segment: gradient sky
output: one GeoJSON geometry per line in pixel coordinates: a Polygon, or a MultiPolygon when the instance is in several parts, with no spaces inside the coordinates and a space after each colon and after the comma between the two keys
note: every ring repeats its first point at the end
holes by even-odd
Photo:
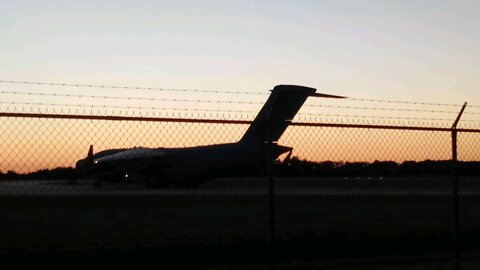
{"type": "Polygon", "coordinates": [[[263,91],[281,83],[300,84],[315,87],[323,91],[359,97],[446,102],[477,102],[480,98],[480,1],[372,1],[122,1],[2,1],[0,3],[0,32],[0,74],[3,79],[31,80],[150,86],[160,87],[263,91]]]}
{"type": "MultiPolygon", "coordinates": [[[[385,0],[345,1],[71,1],[12,1],[0,0],[0,80],[12,80],[134,86],[188,89],[229,90],[264,92],[278,84],[297,84],[315,87],[321,92],[344,95],[355,98],[366,98],[445,103],[480,105],[480,1],[389,1],[385,0]]],[[[57,97],[2,95],[0,101],[44,102],[78,104],[114,104],[118,105],[199,107],[248,110],[252,119],[267,96],[249,96],[258,102],[254,104],[161,104],[157,102],[94,100],[57,97]]],[[[83,89],[3,84],[0,90],[76,93],[124,96],[150,96],[161,98],[222,99],[244,100],[246,95],[224,96],[215,94],[169,93],[99,89],[83,89]]],[[[305,107],[301,109],[318,114],[364,114],[374,116],[398,116],[398,112],[378,111],[365,112],[326,107],[305,107]]],[[[439,106],[427,109],[452,111],[454,113],[403,113],[403,117],[422,117],[447,118],[446,126],[450,126],[460,108],[439,106]]],[[[476,120],[476,127],[480,127],[480,107],[467,107],[465,118],[476,120]]],[[[72,154],[71,161],[75,161],[92,141],[84,141],[72,154]]],[[[322,100],[315,100],[316,104],[351,105],[350,101],[322,100]]],[[[384,104],[365,104],[360,106],[384,106],[384,104]]]]}

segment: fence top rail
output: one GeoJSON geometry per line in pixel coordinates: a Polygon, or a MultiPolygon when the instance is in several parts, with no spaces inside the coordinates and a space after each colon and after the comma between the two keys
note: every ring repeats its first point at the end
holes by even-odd
{"type": "MultiPolygon", "coordinates": [[[[431,127],[411,126],[383,125],[361,124],[355,124],[333,123],[320,123],[298,122],[294,122],[290,124],[293,126],[300,126],[323,127],[327,127],[346,128],[369,129],[397,130],[423,131],[433,131],[448,132],[452,132],[452,128],[431,127]]],[[[458,128],[454,130],[457,132],[461,132],[480,133],[480,129],[470,129],[458,128]]]]}
{"type": "MultiPolygon", "coordinates": [[[[0,112],[0,117],[23,118],[63,119],[92,120],[125,121],[135,121],[158,122],[194,123],[228,124],[241,124],[248,125],[253,122],[250,120],[235,120],[213,119],[187,118],[148,117],[131,116],[85,115],[57,114],[31,113],[20,113],[0,112]]],[[[386,125],[358,124],[330,123],[295,122],[291,122],[290,126],[321,127],[349,128],[370,129],[399,130],[428,131],[453,132],[452,128],[431,127],[386,125]]],[[[454,131],[459,132],[480,133],[480,129],[472,129],[458,128],[454,131]]]]}

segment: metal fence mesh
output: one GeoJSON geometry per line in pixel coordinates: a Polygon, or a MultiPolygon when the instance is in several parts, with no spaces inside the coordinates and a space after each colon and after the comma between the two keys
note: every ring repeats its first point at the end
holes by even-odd
{"type": "MultiPolygon", "coordinates": [[[[51,169],[59,167],[74,167],[76,161],[85,157],[89,146],[93,145],[96,152],[107,149],[140,147],[165,148],[187,147],[235,142],[239,140],[248,127],[248,123],[232,123],[228,121],[217,123],[205,123],[166,121],[149,121],[127,120],[122,121],[87,119],[53,119],[10,117],[0,117],[1,130],[0,135],[3,151],[0,152],[0,171],[4,172],[13,171],[19,173],[26,173],[44,169],[51,169]]],[[[291,125],[280,139],[279,144],[293,147],[293,156],[301,160],[316,162],[330,161],[337,162],[358,162],[391,161],[399,163],[406,161],[451,160],[451,133],[446,131],[387,129],[356,127],[332,127],[291,125]]],[[[458,141],[458,155],[460,161],[480,161],[479,133],[459,132],[458,141]]]]}
{"type": "Polygon", "coordinates": [[[0,172],[14,171],[20,173],[27,173],[42,169],[52,169],[58,167],[74,167],[76,161],[85,157],[88,151],[89,146],[93,145],[96,152],[103,150],[117,148],[146,147],[182,147],[233,142],[239,139],[247,127],[247,125],[191,123],[139,121],[122,121],[67,119],[11,118],[0,118],[2,129],[0,137],[4,146],[0,154],[0,172]]]}
{"type": "MultiPolygon", "coordinates": [[[[2,253],[42,251],[55,248],[75,250],[96,250],[92,245],[105,249],[128,248],[203,247],[211,251],[215,245],[235,245],[235,250],[251,255],[264,263],[271,251],[278,261],[297,256],[317,260],[362,255],[366,240],[381,248],[369,249],[376,254],[400,253],[410,257],[419,252],[450,251],[452,231],[452,172],[451,167],[452,149],[450,129],[372,126],[363,124],[327,125],[323,123],[293,122],[279,140],[278,145],[293,147],[293,157],[284,154],[273,164],[274,200],[269,202],[269,184],[264,163],[235,172],[231,171],[196,188],[170,189],[148,189],[142,186],[102,187],[72,174],[76,162],[86,157],[89,146],[93,145],[96,152],[109,149],[140,147],[182,148],[203,145],[237,142],[248,128],[250,121],[167,119],[120,119],[73,117],[16,116],[0,116],[1,163],[0,199],[11,198],[4,206],[6,234],[0,235],[3,245],[0,249],[2,253]],[[408,165],[427,162],[428,172],[408,171],[408,165]],[[25,234],[26,222],[35,222],[41,225],[25,234]],[[261,248],[250,250],[251,246],[239,247],[240,243],[253,243],[261,248]],[[59,169],[68,170],[56,174],[37,171],[59,169]],[[36,198],[17,201],[11,195],[36,198]],[[60,204],[54,202],[59,195],[65,195],[60,204]],[[65,233],[58,233],[65,226],[79,230],[67,229],[65,233]],[[54,221],[45,219],[55,211],[54,221]],[[392,173],[392,165],[397,172],[402,165],[402,173],[392,173]],[[48,184],[37,184],[38,180],[49,180],[48,184]],[[64,181],[74,177],[76,182],[64,181]]],[[[461,187],[461,219],[463,237],[478,236],[478,201],[480,149],[480,132],[458,130],[458,156],[464,167],[459,171],[461,187]]],[[[473,250],[471,241],[464,241],[465,250],[473,250]]]]}
{"type": "Polygon", "coordinates": [[[389,161],[402,162],[407,160],[420,161],[429,159],[432,160],[447,160],[451,158],[451,149],[450,134],[445,132],[425,131],[397,130],[372,129],[364,128],[308,127],[302,126],[291,126],[282,138],[281,143],[286,145],[290,145],[294,147],[294,152],[299,158],[314,161],[357,162],[389,161]]]}

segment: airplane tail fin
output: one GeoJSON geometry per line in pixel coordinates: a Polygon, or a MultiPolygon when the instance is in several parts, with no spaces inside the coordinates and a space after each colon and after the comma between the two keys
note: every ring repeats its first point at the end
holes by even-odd
{"type": "Polygon", "coordinates": [[[277,142],[301,107],[309,96],[329,98],[344,98],[344,97],[319,93],[315,93],[317,89],[303,86],[291,85],[278,85],[270,92],[272,92],[268,99],[240,141],[244,143],[249,142],[263,143],[266,138],[266,128],[270,123],[269,131],[269,135],[273,142],[277,142]]]}
{"type": "Polygon", "coordinates": [[[272,141],[277,142],[284,132],[293,118],[309,96],[315,94],[316,89],[307,87],[292,85],[277,85],[271,92],[271,94],[266,102],[240,141],[241,142],[251,142],[262,143],[265,141],[266,129],[268,122],[272,125],[269,130],[272,141]]]}

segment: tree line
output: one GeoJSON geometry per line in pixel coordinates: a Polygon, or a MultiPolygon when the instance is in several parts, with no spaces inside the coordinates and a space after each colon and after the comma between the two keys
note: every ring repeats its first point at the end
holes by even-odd
{"type": "MultiPolygon", "coordinates": [[[[340,162],[330,161],[314,162],[294,157],[287,162],[275,162],[273,169],[274,176],[285,177],[385,177],[394,176],[398,177],[405,176],[440,176],[451,175],[453,172],[453,161],[446,160],[405,161],[401,163],[390,161],[358,162],[340,162]]],[[[33,172],[25,173],[18,173],[14,171],[0,172],[0,179],[5,180],[17,180],[68,179],[77,179],[81,177],[75,169],[71,167],[60,167],[52,169],[44,169],[33,172]]],[[[219,172],[217,175],[224,175],[230,177],[234,176],[239,177],[261,177],[265,175],[265,163],[257,163],[246,165],[236,166],[219,172]]],[[[480,176],[480,161],[459,161],[455,166],[456,173],[460,175],[476,176],[480,176]]]]}

